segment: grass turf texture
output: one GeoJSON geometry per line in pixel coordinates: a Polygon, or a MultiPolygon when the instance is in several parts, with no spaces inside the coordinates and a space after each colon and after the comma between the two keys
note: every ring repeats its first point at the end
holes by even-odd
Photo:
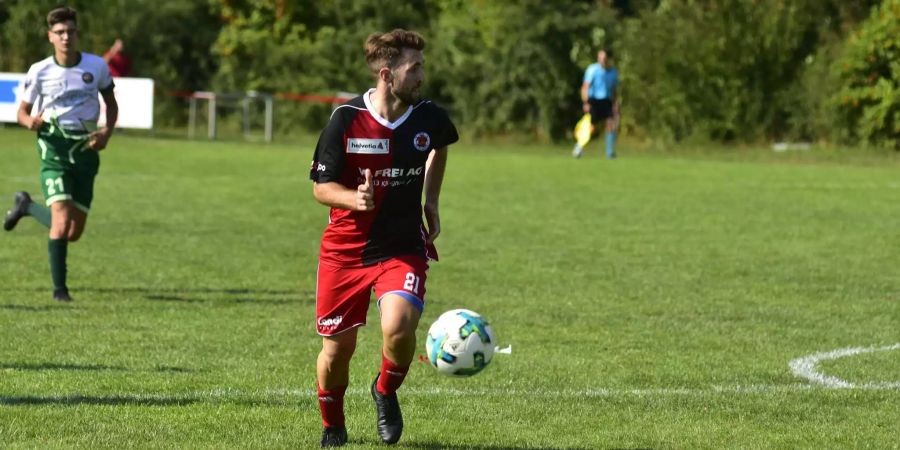
{"type": "MultiPolygon", "coordinates": [[[[428,325],[443,311],[464,306],[490,318],[501,346],[512,345],[512,355],[498,355],[484,372],[471,379],[447,379],[418,361],[399,393],[407,424],[400,448],[564,448],[897,447],[900,388],[830,389],[794,376],[787,364],[795,358],[841,348],[889,346],[900,342],[899,165],[896,158],[719,150],[682,155],[620,152],[623,157],[610,163],[595,154],[573,161],[567,147],[453,146],[442,198],[441,260],[429,271],[427,307],[419,328],[420,354],[428,325]]],[[[86,235],[69,249],[70,285],[75,303],[62,305],[50,299],[45,230],[26,217],[14,232],[0,235],[0,440],[8,447],[315,447],[322,431],[315,396],[315,360],[320,344],[313,327],[316,256],[328,209],[313,201],[307,174],[313,139],[294,146],[150,139],[120,134],[105,153],[86,235]]],[[[351,448],[380,447],[368,387],[380,363],[378,318],[373,305],[352,364],[352,379],[346,405],[351,448]]],[[[17,189],[39,193],[34,136],[22,129],[0,130],[0,199],[4,212],[17,189]]],[[[856,384],[898,382],[899,349],[823,361],[818,370],[856,384]]]]}

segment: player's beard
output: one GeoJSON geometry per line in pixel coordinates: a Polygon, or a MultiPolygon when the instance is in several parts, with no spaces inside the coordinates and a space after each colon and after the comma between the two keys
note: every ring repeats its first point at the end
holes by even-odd
{"type": "Polygon", "coordinates": [[[403,102],[408,105],[414,105],[418,102],[420,98],[419,89],[418,87],[407,90],[402,90],[391,87],[391,91],[392,95],[399,99],[403,102]]]}

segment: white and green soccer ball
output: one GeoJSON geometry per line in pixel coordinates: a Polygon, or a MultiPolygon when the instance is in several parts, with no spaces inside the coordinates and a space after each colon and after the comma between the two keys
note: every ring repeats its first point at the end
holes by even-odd
{"type": "Polygon", "coordinates": [[[425,343],[427,355],[431,364],[439,373],[450,376],[465,377],[479,373],[489,364],[493,357],[496,341],[494,333],[488,321],[476,312],[465,309],[454,309],[441,314],[429,329],[425,343]]]}

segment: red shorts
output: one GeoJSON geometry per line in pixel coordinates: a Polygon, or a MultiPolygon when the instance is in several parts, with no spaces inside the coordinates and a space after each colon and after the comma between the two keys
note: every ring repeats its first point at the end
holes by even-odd
{"type": "Polygon", "coordinates": [[[373,288],[379,303],[385,294],[395,294],[401,296],[421,311],[424,307],[426,272],[428,268],[427,261],[420,256],[405,255],[364,267],[342,268],[320,263],[318,269],[316,295],[316,326],[318,334],[325,336],[332,336],[357,326],[365,325],[371,294],[373,288]]]}

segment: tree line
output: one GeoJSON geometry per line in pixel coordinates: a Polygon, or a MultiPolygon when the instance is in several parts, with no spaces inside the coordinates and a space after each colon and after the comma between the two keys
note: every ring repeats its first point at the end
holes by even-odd
{"type": "MultiPolygon", "coordinates": [[[[154,78],[159,93],[156,123],[184,123],[185,107],[164,93],[193,90],[291,92],[331,95],[338,91],[362,92],[373,84],[361,54],[366,35],[399,27],[420,31],[426,38],[427,95],[450,110],[454,119],[469,136],[517,135],[547,141],[567,139],[581,111],[578,90],[583,72],[600,48],[612,48],[620,75],[624,133],[659,141],[711,140],[721,142],[753,142],[775,140],[823,141],[900,148],[900,0],[412,0],[388,3],[372,0],[73,0],[66,3],[79,11],[82,49],[100,54],[117,38],[122,38],[133,61],[134,76],[154,78]]],[[[0,71],[22,72],[51,51],[46,38],[45,13],[60,3],[55,0],[0,0],[0,71]]],[[[280,103],[276,112],[280,128],[319,130],[330,113],[330,105],[280,103]]]]}

